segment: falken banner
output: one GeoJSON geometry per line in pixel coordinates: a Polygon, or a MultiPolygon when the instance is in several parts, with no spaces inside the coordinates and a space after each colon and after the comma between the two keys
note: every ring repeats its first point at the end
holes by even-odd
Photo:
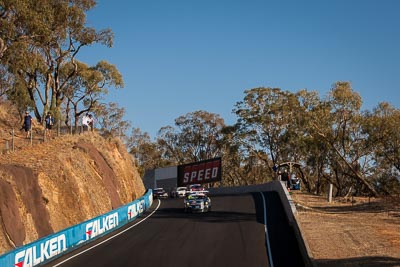
{"type": "Polygon", "coordinates": [[[152,190],[148,190],[146,194],[134,201],[109,212],[63,230],[18,248],[0,256],[0,267],[29,267],[40,266],[53,260],[61,255],[69,252],[102,236],[106,235],[141,216],[152,204],[153,200],[152,194],[152,190]]]}
{"type": "Polygon", "coordinates": [[[186,186],[192,184],[199,184],[210,183],[218,181],[221,181],[222,177],[222,170],[221,157],[211,159],[192,163],[181,165],[178,166],[178,177],[177,186],[186,186]]]}

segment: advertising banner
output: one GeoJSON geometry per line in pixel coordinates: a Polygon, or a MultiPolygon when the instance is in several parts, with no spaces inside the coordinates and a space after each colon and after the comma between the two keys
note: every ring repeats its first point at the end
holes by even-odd
{"type": "Polygon", "coordinates": [[[218,181],[221,181],[222,177],[222,170],[221,157],[211,159],[192,163],[181,165],[178,166],[178,177],[177,186],[186,186],[192,184],[199,184],[210,183],[218,181]]]}
{"type": "Polygon", "coordinates": [[[148,190],[146,194],[134,201],[109,212],[63,230],[18,248],[0,256],[0,267],[32,267],[41,265],[48,262],[61,255],[67,253],[80,246],[86,244],[99,237],[107,234],[138,218],[151,206],[153,201],[152,190],[148,190]]]}

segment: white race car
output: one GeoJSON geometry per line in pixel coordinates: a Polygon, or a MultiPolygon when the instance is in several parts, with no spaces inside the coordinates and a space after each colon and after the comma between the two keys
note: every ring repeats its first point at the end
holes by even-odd
{"type": "Polygon", "coordinates": [[[186,189],[188,188],[185,187],[177,187],[176,189],[171,192],[171,197],[185,197],[186,193],[186,189]]]}
{"type": "Polygon", "coordinates": [[[154,199],[161,198],[166,198],[168,197],[168,193],[162,188],[156,188],[154,189],[153,190],[153,197],[154,199]]]}

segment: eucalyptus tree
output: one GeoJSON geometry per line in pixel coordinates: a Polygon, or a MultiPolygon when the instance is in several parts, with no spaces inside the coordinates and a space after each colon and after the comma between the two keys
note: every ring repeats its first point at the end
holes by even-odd
{"type": "Polygon", "coordinates": [[[15,83],[12,90],[27,90],[36,117],[40,122],[42,117],[48,110],[52,110],[55,114],[60,114],[61,105],[64,100],[65,92],[69,86],[67,82],[76,75],[78,66],[76,59],[82,48],[98,43],[111,47],[113,40],[113,33],[108,29],[98,31],[86,26],[86,12],[95,7],[97,1],[91,0],[45,0],[37,1],[15,0],[2,0],[0,4],[0,24],[1,64],[7,67],[8,72],[14,77],[15,83]],[[63,66],[68,63],[74,66],[68,73],[64,73],[64,79],[60,79],[63,66]]]}
{"type": "Polygon", "coordinates": [[[365,112],[366,121],[364,125],[364,131],[368,136],[367,148],[374,152],[373,157],[374,162],[373,171],[371,171],[375,184],[380,191],[386,194],[400,193],[400,120],[400,111],[387,102],[382,102],[371,112],[365,112]]]}
{"type": "Polygon", "coordinates": [[[146,170],[148,170],[170,166],[171,164],[170,162],[162,158],[162,154],[156,142],[152,142],[148,133],[147,132],[143,132],[138,128],[133,128],[131,133],[128,139],[127,146],[131,155],[132,153],[142,178],[146,170]]]}
{"type": "MultiPolygon", "coordinates": [[[[18,80],[13,80],[13,81],[9,83],[7,82],[4,84],[7,88],[5,92],[6,98],[15,106],[18,111],[21,120],[22,120],[26,110],[27,110],[27,107],[31,107],[34,106],[34,101],[32,101],[29,95],[27,90],[25,90],[25,84],[18,80]]],[[[0,80],[4,81],[4,75],[2,80],[0,77],[0,80]]]]}
{"type": "Polygon", "coordinates": [[[165,159],[178,164],[203,160],[213,158],[221,155],[221,146],[220,141],[222,138],[221,130],[225,126],[224,121],[218,114],[211,113],[204,111],[195,111],[179,117],[175,119],[175,124],[176,128],[169,126],[161,128],[158,134],[157,141],[165,159]]]}
{"type": "Polygon", "coordinates": [[[135,157],[138,162],[139,160],[139,164],[143,164],[144,158],[146,157],[146,153],[143,150],[143,145],[147,143],[151,143],[150,137],[148,133],[146,132],[143,133],[140,128],[133,128],[131,133],[128,139],[127,147],[130,153],[135,157]]]}
{"type": "Polygon", "coordinates": [[[238,130],[239,124],[227,126],[222,129],[223,137],[221,141],[221,148],[223,155],[223,179],[221,183],[226,186],[234,186],[265,183],[272,180],[272,171],[267,167],[263,161],[259,159],[259,155],[254,154],[248,152],[249,150],[246,145],[245,139],[238,130]]]}
{"type": "Polygon", "coordinates": [[[253,154],[258,156],[270,170],[275,165],[281,161],[287,161],[290,157],[294,157],[293,149],[295,145],[291,140],[297,130],[295,122],[298,115],[295,111],[299,104],[295,95],[287,91],[283,91],[278,88],[255,88],[250,90],[246,90],[244,100],[236,103],[235,107],[233,111],[238,117],[238,129],[248,150],[249,155],[253,154]]]}
{"type": "Polygon", "coordinates": [[[243,155],[243,149],[241,145],[241,138],[238,138],[237,124],[232,126],[226,126],[221,129],[222,137],[221,143],[223,152],[223,162],[222,160],[223,168],[223,178],[221,183],[226,186],[238,186],[243,184],[243,181],[247,181],[247,175],[242,170],[243,162],[245,158],[243,155]]]}
{"type": "Polygon", "coordinates": [[[331,90],[327,100],[314,114],[312,124],[314,135],[318,135],[327,147],[331,148],[331,152],[328,156],[330,163],[328,179],[337,189],[337,194],[342,195],[351,189],[355,189],[359,191],[368,191],[374,195],[378,195],[368,176],[371,165],[371,153],[365,147],[367,136],[362,132],[363,117],[360,111],[362,103],[360,95],[352,90],[350,83],[346,82],[336,82],[331,90]]]}
{"type": "Polygon", "coordinates": [[[121,108],[117,103],[110,102],[105,104],[101,103],[97,105],[92,109],[95,115],[95,119],[99,127],[99,131],[102,136],[106,138],[119,137],[124,143],[128,143],[128,136],[127,131],[130,129],[131,125],[130,121],[124,120],[125,108],[121,108]]]}
{"type": "Polygon", "coordinates": [[[65,120],[67,125],[68,125],[70,109],[72,110],[75,124],[75,129],[77,129],[80,116],[83,114],[95,109],[99,106],[104,95],[108,94],[109,88],[122,88],[124,85],[122,76],[115,66],[105,61],[100,61],[96,66],[90,67],[83,63],[77,61],[75,65],[69,64],[65,65],[60,74],[60,80],[68,79],[67,87],[64,93],[66,100],[66,116],[65,120]],[[77,66],[76,75],[69,79],[64,75],[68,75],[75,66],[77,66]]]}
{"type": "Polygon", "coordinates": [[[12,81],[13,77],[10,75],[5,67],[5,66],[0,64],[0,97],[4,96],[11,87],[12,85],[12,81]]]}
{"type": "Polygon", "coordinates": [[[323,185],[324,170],[326,170],[328,165],[327,156],[329,153],[329,149],[321,139],[319,135],[314,135],[312,124],[315,118],[321,119],[318,125],[329,126],[329,122],[324,115],[329,110],[325,104],[320,99],[318,92],[314,91],[307,91],[305,88],[295,93],[298,103],[296,110],[294,111],[296,115],[294,121],[295,135],[292,135],[292,139],[291,143],[294,143],[293,147],[296,152],[295,158],[294,160],[302,164],[302,172],[306,174],[305,177],[302,177],[305,188],[310,192],[315,192],[319,194],[323,185]]]}
{"type": "Polygon", "coordinates": [[[179,131],[172,126],[168,125],[169,126],[164,126],[158,131],[157,136],[157,147],[159,150],[163,159],[171,163],[171,165],[177,165],[183,163],[185,160],[185,155],[183,150],[179,147],[178,140],[180,136],[179,131]]]}

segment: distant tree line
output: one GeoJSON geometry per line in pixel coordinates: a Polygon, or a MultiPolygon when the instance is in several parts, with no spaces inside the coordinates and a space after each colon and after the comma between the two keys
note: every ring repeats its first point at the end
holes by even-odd
{"type": "Polygon", "coordinates": [[[116,103],[106,103],[104,99],[109,90],[123,88],[123,79],[116,66],[102,60],[92,66],[78,60],[78,56],[91,46],[97,44],[109,47],[113,45],[113,34],[110,29],[98,30],[86,26],[86,13],[97,5],[95,0],[44,0],[38,1],[16,0],[2,0],[0,6],[0,97],[12,102],[19,109],[21,118],[25,110],[31,110],[40,123],[48,111],[52,112],[58,120],[68,126],[72,123],[77,126],[81,115],[88,112],[94,113],[100,126],[100,133],[106,137],[119,136],[125,141],[142,173],[146,170],[207,159],[219,156],[223,157],[223,185],[245,185],[263,183],[276,178],[275,165],[288,161],[299,162],[303,167],[303,188],[309,192],[322,193],[330,183],[334,185],[337,197],[349,194],[365,195],[400,194],[399,174],[400,168],[400,111],[388,103],[380,103],[371,111],[361,111],[362,100],[360,95],[353,91],[349,82],[336,82],[332,87],[328,96],[322,99],[317,92],[304,90],[293,93],[276,88],[255,88],[244,92],[244,98],[235,104],[232,112],[238,117],[235,125],[226,125],[220,116],[206,111],[195,111],[176,118],[175,125],[162,127],[154,141],[138,128],[131,128],[131,123],[123,119],[125,110],[116,103]]]}
{"type": "Polygon", "coordinates": [[[201,111],[192,112],[175,119],[175,127],[169,126],[161,128],[155,142],[151,141],[148,135],[138,129],[134,130],[129,142],[131,153],[135,155],[139,166],[144,170],[202,160],[219,156],[223,157],[223,185],[245,185],[263,183],[276,178],[274,166],[284,162],[291,161],[300,163],[303,167],[302,171],[305,175],[302,182],[305,190],[318,194],[326,191],[328,184],[334,184],[337,197],[350,194],[374,196],[400,193],[400,110],[387,103],[381,103],[371,111],[361,111],[362,100],[359,94],[353,91],[349,82],[336,82],[325,99],[321,99],[316,92],[301,90],[295,93],[275,88],[256,88],[245,91],[244,99],[236,103],[233,111],[237,116],[237,122],[233,125],[225,125],[223,120],[219,115],[201,111]]]}

